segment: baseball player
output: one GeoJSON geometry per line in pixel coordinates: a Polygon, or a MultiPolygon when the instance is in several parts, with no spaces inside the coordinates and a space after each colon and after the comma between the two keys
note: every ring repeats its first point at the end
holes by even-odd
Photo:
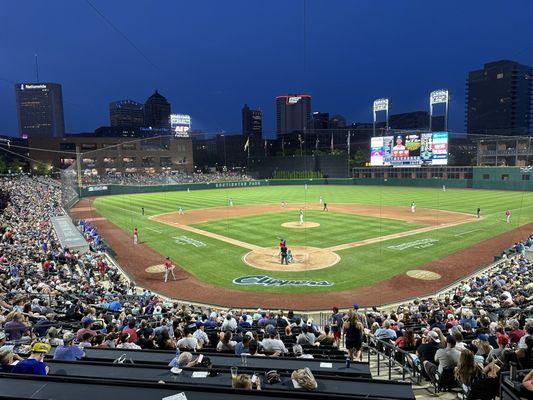
{"type": "Polygon", "coordinates": [[[416,212],[416,205],[415,201],[412,201],[411,206],[411,212],[414,213],[416,212]]]}
{"type": "Polygon", "coordinates": [[[281,202],[281,208],[285,208],[286,207],[286,203],[283,199],[281,202]]]}
{"type": "Polygon", "coordinates": [[[300,209],[299,212],[299,224],[302,225],[304,224],[304,213],[302,209],[300,209]]]}
{"type": "Polygon", "coordinates": [[[144,207],[141,207],[141,215],[144,216],[145,214],[145,212],[144,207]]]}
{"type": "Polygon", "coordinates": [[[136,246],[138,243],[138,230],[135,226],[133,234],[133,241],[136,246]]]}
{"type": "Polygon", "coordinates": [[[444,193],[446,190],[446,186],[444,185],[442,185],[442,189],[444,193]]]}
{"type": "Polygon", "coordinates": [[[231,198],[229,198],[229,206],[232,207],[233,207],[233,199],[231,198]]]}
{"type": "Polygon", "coordinates": [[[327,203],[324,202],[323,205],[323,211],[329,211],[328,208],[327,203]]]}
{"type": "Polygon", "coordinates": [[[323,198],[321,195],[319,199],[319,204],[321,204],[322,206],[323,202],[323,198]]]}
{"type": "Polygon", "coordinates": [[[166,283],[168,280],[168,275],[169,277],[170,273],[175,281],[176,279],[175,275],[173,271],[174,270],[174,266],[172,263],[172,262],[169,257],[166,257],[165,260],[164,265],[165,269],[164,282],[166,283]]]}
{"type": "Polygon", "coordinates": [[[506,209],[505,214],[506,219],[506,223],[510,223],[511,213],[509,209],[506,209]]]}
{"type": "Polygon", "coordinates": [[[477,209],[477,218],[480,218],[481,209],[479,206],[477,209]]]}
{"type": "Polygon", "coordinates": [[[182,207],[179,207],[178,211],[179,215],[183,215],[184,213],[184,211],[182,207]]]}

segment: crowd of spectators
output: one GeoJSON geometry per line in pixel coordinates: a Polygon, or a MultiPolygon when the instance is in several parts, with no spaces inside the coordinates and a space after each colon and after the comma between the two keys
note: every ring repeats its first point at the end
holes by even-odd
{"type": "Polygon", "coordinates": [[[526,250],[533,245],[533,236],[515,244],[499,266],[459,283],[447,296],[414,300],[401,306],[393,313],[375,309],[364,311],[357,305],[344,314],[335,307],[327,324],[321,326],[309,318],[290,312],[262,310],[220,310],[187,306],[159,298],[148,290],[135,288],[107,258],[97,229],[88,221],[80,221],[78,226],[93,250],[83,255],[61,247],[49,219],[65,212],[61,206],[59,185],[51,179],[20,176],[2,180],[2,195],[6,200],[0,219],[0,369],[45,374],[43,354],[56,345],[55,359],[74,360],[83,358],[83,347],[176,350],[176,356],[170,366],[194,366],[201,363],[191,354],[199,350],[267,357],[290,356],[300,358],[318,357],[326,353],[361,361],[364,341],[375,347],[385,343],[409,354],[409,363],[430,381],[440,380],[447,376],[473,390],[496,390],[499,372],[509,370],[514,362],[520,370],[533,368],[532,265],[525,257],[526,250]],[[28,343],[29,359],[20,360],[12,345],[28,343]]]}
{"type": "Polygon", "coordinates": [[[85,175],[82,179],[83,185],[117,184],[126,185],[156,185],[179,184],[189,184],[217,182],[229,182],[248,181],[253,179],[243,173],[229,172],[217,172],[203,173],[199,172],[187,173],[179,171],[167,171],[169,172],[153,173],[111,173],[104,175],[85,175]]]}
{"type": "Polygon", "coordinates": [[[394,313],[383,313],[375,309],[366,313],[363,321],[373,345],[378,347],[384,343],[395,346],[408,353],[406,361],[419,371],[426,378],[436,384],[446,382],[450,385],[459,383],[481,397],[497,393],[500,372],[510,370],[512,365],[523,370],[533,369],[533,285],[532,262],[524,257],[525,251],[533,245],[533,234],[523,242],[519,242],[503,254],[502,263],[495,268],[463,281],[448,294],[439,298],[421,299],[402,305],[394,313]]]}

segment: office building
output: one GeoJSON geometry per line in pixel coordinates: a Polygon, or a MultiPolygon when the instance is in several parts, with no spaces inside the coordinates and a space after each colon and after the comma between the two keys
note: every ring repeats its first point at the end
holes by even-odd
{"type": "Polygon", "coordinates": [[[276,132],[278,135],[282,135],[290,133],[303,131],[309,127],[311,119],[311,96],[306,94],[288,94],[290,95],[276,96],[276,132]]]}
{"type": "Polygon", "coordinates": [[[21,138],[37,137],[60,137],[64,136],[65,130],[62,93],[62,88],[60,84],[54,83],[17,83],[15,87],[17,114],[19,130],[19,134],[21,138]]]}
{"type": "Polygon", "coordinates": [[[338,115],[333,115],[329,120],[328,124],[328,128],[333,129],[345,128],[346,126],[346,120],[344,116],[340,115],[336,114],[338,115]]]}
{"type": "Polygon", "coordinates": [[[262,112],[259,110],[253,110],[249,108],[247,104],[245,104],[241,111],[242,119],[242,132],[245,137],[252,137],[259,140],[262,136],[262,112]]]}
{"type": "Polygon", "coordinates": [[[147,127],[156,128],[156,129],[160,128],[170,130],[170,122],[171,106],[165,97],[158,93],[157,89],[146,101],[144,105],[144,125],[147,127]]]}
{"type": "Polygon", "coordinates": [[[135,128],[144,126],[144,115],[143,104],[137,102],[132,100],[122,100],[109,103],[110,126],[115,127],[120,127],[135,128]]]}
{"type": "Polygon", "coordinates": [[[312,121],[311,125],[313,130],[323,130],[328,129],[329,119],[329,113],[325,112],[320,112],[316,111],[318,112],[313,112],[312,117],[312,121]]]}
{"type": "Polygon", "coordinates": [[[467,133],[474,134],[523,135],[531,131],[532,106],[533,70],[531,66],[526,66],[510,60],[502,60],[485,64],[482,69],[469,72],[467,83],[466,118],[467,133]]]}

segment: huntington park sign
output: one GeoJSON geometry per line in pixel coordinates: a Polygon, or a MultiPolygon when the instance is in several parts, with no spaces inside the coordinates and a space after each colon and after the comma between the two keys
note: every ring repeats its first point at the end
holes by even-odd
{"type": "Polygon", "coordinates": [[[290,280],[278,279],[264,275],[253,275],[249,276],[245,276],[233,279],[233,283],[237,285],[251,285],[274,286],[309,286],[314,287],[333,286],[334,283],[327,281],[298,280],[290,280]]]}

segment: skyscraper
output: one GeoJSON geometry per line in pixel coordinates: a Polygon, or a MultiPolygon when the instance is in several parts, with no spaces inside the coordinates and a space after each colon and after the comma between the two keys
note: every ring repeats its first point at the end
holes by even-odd
{"type": "Polygon", "coordinates": [[[132,100],[120,100],[109,103],[109,107],[110,125],[113,127],[117,126],[134,128],[143,126],[144,122],[144,115],[143,104],[137,102],[132,100]]]}
{"type": "Polygon", "coordinates": [[[467,83],[466,120],[467,132],[471,134],[489,134],[512,135],[528,134],[531,130],[533,79],[533,70],[531,66],[526,66],[510,60],[501,60],[485,64],[482,69],[469,72],[467,83]]]}
{"type": "Polygon", "coordinates": [[[40,136],[56,137],[60,137],[64,136],[65,130],[62,94],[62,88],[60,84],[54,83],[17,83],[15,86],[17,113],[20,137],[24,138],[40,136]]]}
{"type": "Polygon", "coordinates": [[[157,89],[146,101],[144,105],[144,125],[147,127],[167,129],[171,130],[170,129],[170,122],[171,106],[165,97],[158,93],[157,89]]]}
{"type": "Polygon", "coordinates": [[[289,94],[291,95],[277,96],[276,99],[276,133],[279,135],[290,133],[298,131],[302,131],[309,126],[311,119],[311,96],[306,94],[289,94]]]}
{"type": "Polygon", "coordinates": [[[325,112],[319,112],[317,111],[312,113],[312,128],[315,130],[324,130],[328,128],[329,120],[329,113],[325,112]]]}
{"type": "Polygon", "coordinates": [[[251,136],[256,139],[261,138],[262,134],[262,112],[259,110],[251,110],[246,103],[243,108],[241,113],[242,117],[242,132],[245,137],[251,136]]]}

